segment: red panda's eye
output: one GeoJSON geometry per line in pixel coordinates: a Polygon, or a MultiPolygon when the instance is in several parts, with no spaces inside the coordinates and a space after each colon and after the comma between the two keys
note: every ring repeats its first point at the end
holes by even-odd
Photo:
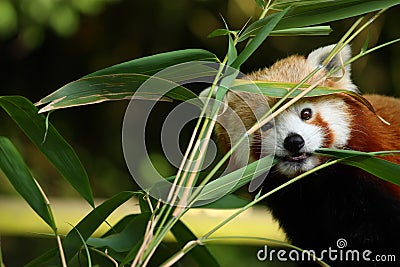
{"type": "Polygon", "coordinates": [[[301,119],[303,120],[307,120],[311,119],[312,115],[312,112],[310,108],[306,108],[302,110],[301,113],[301,119]]]}

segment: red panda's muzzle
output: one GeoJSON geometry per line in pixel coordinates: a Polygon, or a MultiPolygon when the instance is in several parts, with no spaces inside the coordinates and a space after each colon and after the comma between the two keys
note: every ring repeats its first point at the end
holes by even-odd
{"type": "Polygon", "coordinates": [[[284,139],[284,143],[283,145],[285,149],[289,152],[290,152],[290,155],[286,156],[283,158],[285,161],[294,162],[300,162],[307,159],[311,154],[309,153],[300,152],[300,150],[304,147],[305,143],[305,142],[302,136],[296,133],[291,133],[284,139]]]}
{"type": "Polygon", "coordinates": [[[312,155],[309,153],[299,153],[301,154],[296,154],[291,156],[287,156],[282,159],[289,162],[300,162],[305,160],[309,158],[312,155]]]}

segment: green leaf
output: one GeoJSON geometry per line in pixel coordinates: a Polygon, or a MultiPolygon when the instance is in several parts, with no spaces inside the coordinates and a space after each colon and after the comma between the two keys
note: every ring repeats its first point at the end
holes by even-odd
{"type": "Polygon", "coordinates": [[[42,115],[38,114],[38,109],[28,100],[19,96],[0,96],[0,105],[8,114],[29,138],[38,148],[55,167],[60,173],[81,195],[91,206],[94,206],[93,197],[88,177],[86,172],[78,157],[73,149],[51,124],[46,124],[46,118],[42,115]],[[46,133],[46,138],[44,138],[46,133]]]}
{"type": "Polygon", "coordinates": [[[121,219],[114,225],[113,225],[111,229],[110,229],[104,234],[100,237],[104,238],[111,235],[118,233],[120,233],[129,223],[132,220],[138,215],[136,214],[130,214],[125,216],[121,219]]]}
{"type": "Polygon", "coordinates": [[[143,237],[148,221],[150,217],[150,213],[145,214],[138,214],[131,218],[131,220],[120,233],[116,233],[102,238],[90,238],[87,240],[87,244],[94,247],[99,248],[110,248],[117,252],[127,252],[138,243],[143,237]]]}
{"type": "Polygon", "coordinates": [[[106,75],[112,74],[131,73],[144,74],[150,76],[170,66],[186,62],[195,61],[202,61],[219,62],[218,58],[212,53],[208,51],[200,49],[187,49],[185,50],[180,50],[153,55],[136,59],[122,63],[97,71],[85,76],[86,77],[90,77],[106,75]]]}
{"type": "Polygon", "coordinates": [[[107,218],[114,211],[120,206],[135,195],[138,193],[132,192],[122,192],[107,200],[103,203],[95,208],[76,225],[75,228],[70,231],[64,240],[63,244],[65,253],[67,260],[72,259],[75,254],[78,253],[82,245],[81,238],[76,231],[77,229],[85,242],[107,218]]]}
{"type": "Polygon", "coordinates": [[[235,35],[239,32],[237,31],[225,29],[217,29],[215,30],[208,35],[208,38],[212,38],[222,36],[228,35],[232,34],[235,35]]]}
{"type": "Polygon", "coordinates": [[[258,176],[268,171],[275,163],[273,156],[266,156],[239,169],[229,173],[212,181],[205,185],[200,194],[196,197],[196,201],[209,200],[209,199],[218,198],[222,195],[226,195],[231,193],[235,191],[239,188],[250,182],[253,178],[258,176]]]}
{"type": "Polygon", "coordinates": [[[229,34],[228,37],[229,42],[228,47],[228,54],[227,52],[228,59],[227,63],[228,67],[230,65],[236,60],[237,56],[237,51],[233,40],[231,36],[229,34]]]}
{"type": "MultiPolygon", "coordinates": [[[[330,0],[275,0],[271,6],[272,9],[279,10],[290,9],[280,21],[279,21],[274,30],[270,35],[274,35],[278,33],[282,30],[288,30],[290,34],[295,34],[294,29],[308,29],[303,27],[305,27],[329,22],[352,17],[368,13],[399,4],[399,0],[382,0],[378,1],[374,0],[338,0],[334,1],[330,0]]],[[[244,30],[238,40],[240,42],[245,40],[248,38],[257,34],[263,26],[269,23],[270,15],[264,18],[256,21],[244,30]]],[[[318,29],[322,30],[321,34],[328,34],[327,30],[318,29]]]]}
{"type": "MultiPolygon", "coordinates": [[[[219,62],[218,58],[213,54],[207,51],[198,49],[189,49],[164,53],[141,58],[115,65],[95,72],[85,76],[62,87],[53,93],[40,100],[36,105],[48,104],[39,112],[46,112],[51,110],[75,106],[99,103],[104,101],[130,99],[135,91],[147,80],[153,75],[162,70],[168,67],[187,62],[198,61],[219,62]]],[[[160,79],[160,82],[171,83],[174,89],[169,92],[166,96],[173,99],[184,100],[195,98],[195,94],[183,87],[173,83],[167,79],[160,79]]],[[[135,94],[135,97],[146,99],[153,99],[160,96],[158,94],[146,92],[142,94],[135,94]]]]}
{"type": "MultiPolygon", "coordinates": [[[[269,34],[275,27],[285,14],[287,13],[288,9],[273,14],[266,17],[263,21],[265,22],[260,28],[256,35],[247,45],[239,55],[236,60],[232,63],[232,67],[237,68],[239,68],[252,54],[258,47],[262,44],[269,34]]],[[[243,34],[244,36],[246,31],[246,29],[243,34]]]]}
{"type": "Polygon", "coordinates": [[[329,149],[323,148],[325,149],[319,149],[319,153],[323,155],[333,156],[337,158],[347,158],[340,163],[352,166],[362,169],[367,172],[372,174],[377,177],[400,186],[400,165],[374,156],[382,156],[400,153],[400,151],[393,151],[371,152],[364,152],[349,150],[329,149]]]}
{"type": "Polygon", "coordinates": [[[344,164],[360,168],[374,175],[375,176],[392,183],[400,186],[400,165],[386,160],[374,157],[359,156],[354,158],[348,159],[342,162],[344,164]]]}
{"type": "Polygon", "coordinates": [[[329,26],[312,26],[312,27],[292,28],[280,30],[275,30],[270,33],[270,36],[304,36],[325,35],[329,35],[332,31],[331,27],[329,26]]]}
{"type": "Polygon", "coordinates": [[[318,154],[328,156],[333,156],[339,158],[355,157],[359,156],[364,157],[369,157],[382,156],[380,157],[389,156],[395,156],[399,154],[400,154],[400,150],[377,151],[375,152],[365,152],[353,150],[338,149],[328,148],[320,148],[315,152],[318,154]]]}
{"type": "Polygon", "coordinates": [[[264,0],[255,0],[257,5],[259,6],[257,7],[264,8],[265,2],[264,0]]]}
{"type": "Polygon", "coordinates": [[[150,198],[150,196],[146,195],[142,194],[144,195],[138,196],[138,197],[140,209],[141,213],[145,213],[149,212],[149,213],[151,212],[151,208],[147,200],[146,199],[146,198],[150,198]]]}
{"type": "Polygon", "coordinates": [[[0,267],[5,267],[3,260],[3,256],[1,242],[1,237],[0,240],[0,267]]]}
{"type": "Polygon", "coordinates": [[[133,247],[132,248],[127,254],[125,258],[121,261],[120,266],[124,266],[131,262],[133,260],[134,260],[142,244],[143,240],[143,237],[142,240],[141,240],[133,247]]]}
{"type": "Polygon", "coordinates": [[[249,203],[250,201],[233,194],[228,194],[217,200],[209,204],[202,206],[196,207],[198,206],[196,206],[192,208],[197,208],[218,209],[236,209],[241,208],[249,203]]]}
{"type": "MultiPolygon", "coordinates": [[[[187,254],[192,256],[194,260],[198,263],[199,266],[220,266],[216,260],[213,256],[205,246],[196,246],[187,254]]],[[[178,220],[175,224],[171,231],[177,240],[179,245],[182,246],[186,245],[190,241],[198,239],[192,232],[182,221],[178,220]]]]}
{"type": "Polygon", "coordinates": [[[379,10],[396,5],[400,3],[398,0],[334,0],[336,1],[328,0],[290,0],[292,1],[284,0],[276,0],[271,6],[272,9],[281,10],[291,7],[282,20],[277,24],[276,30],[286,29],[296,27],[301,27],[315,25],[352,17],[379,10]]]}
{"type": "Polygon", "coordinates": [[[361,53],[365,53],[367,51],[369,43],[370,36],[368,32],[368,34],[367,37],[361,49],[361,53]]]}
{"type": "Polygon", "coordinates": [[[33,210],[56,232],[56,225],[53,217],[45,198],[21,156],[17,150],[8,138],[0,136],[0,167],[17,192],[21,195],[33,210]]]}
{"type": "MultiPolygon", "coordinates": [[[[235,91],[240,91],[259,94],[260,93],[264,95],[278,98],[282,98],[287,94],[290,89],[294,88],[298,84],[294,83],[274,82],[257,81],[253,81],[238,79],[236,79],[233,84],[230,90],[235,91]]],[[[315,88],[305,95],[305,97],[312,97],[332,94],[337,93],[346,93],[349,91],[342,89],[337,89],[329,87],[324,86],[320,86],[315,88]]],[[[304,84],[298,88],[291,94],[290,98],[295,97],[303,91],[301,88],[306,88],[310,86],[306,84],[304,84]]]]}
{"type": "Polygon", "coordinates": [[[58,266],[62,263],[61,262],[56,264],[50,265],[49,262],[55,258],[59,252],[58,248],[54,248],[46,252],[40,256],[34,259],[24,266],[27,267],[33,267],[52,266],[58,266]]]}
{"type": "MultiPolygon", "coordinates": [[[[99,103],[107,101],[120,100],[127,100],[132,99],[133,95],[137,99],[156,100],[161,97],[161,100],[167,101],[171,99],[175,99],[183,101],[197,97],[194,93],[184,87],[167,80],[152,77],[164,86],[168,86],[174,88],[163,97],[161,92],[157,92],[157,88],[151,88],[152,92],[135,92],[150,76],[139,74],[112,74],[92,77],[82,78],[64,86],[48,97],[44,98],[48,100],[53,99],[44,107],[40,109],[39,113],[65,108],[99,103]]],[[[41,104],[40,102],[35,105],[41,104]]]]}
{"type": "Polygon", "coordinates": [[[76,228],[73,228],[76,232],[81,240],[82,244],[84,247],[86,254],[87,258],[85,259],[87,259],[87,263],[88,267],[92,267],[91,258],[89,250],[87,245],[85,241],[82,236],[76,228]]]}
{"type": "MultiPolygon", "coordinates": [[[[251,37],[255,37],[261,30],[270,25],[274,22],[270,22],[278,16],[281,20],[284,14],[280,13],[276,13],[265,17],[265,18],[257,20],[250,25],[239,35],[238,42],[241,42],[251,37]]],[[[279,21],[273,24],[274,27],[270,30],[270,32],[271,33],[278,31],[276,30],[273,31],[273,29],[279,21]]],[[[283,12],[287,14],[287,10],[283,12]]]]}

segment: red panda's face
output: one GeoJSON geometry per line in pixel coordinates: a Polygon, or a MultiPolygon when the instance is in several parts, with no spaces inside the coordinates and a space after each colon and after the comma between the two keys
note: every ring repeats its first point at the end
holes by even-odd
{"type": "Polygon", "coordinates": [[[275,138],[270,138],[267,134],[263,133],[262,145],[265,149],[264,154],[269,153],[269,147],[275,146],[275,154],[280,160],[277,166],[279,172],[288,177],[292,177],[315,167],[321,163],[321,157],[312,154],[320,148],[340,148],[346,145],[350,135],[350,117],[344,101],[339,97],[329,96],[301,100],[286,110],[275,118],[275,138]]]}
{"type": "MultiPolygon", "coordinates": [[[[280,160],[277,166],[278,171],[285,176],[291,177],[307,171],[320,164],[323,159],[313,153],[320,148],[340,148],[347,145],[350,135],[351,116],[343,97],[339,95],[329,95],[312,98],[303,98],[275,118],[275,122],[261,127],[259,131],[249,137],[248,144],[241,144],[232,155],[233,166],[240,167],[265,155],[276,155],[280,160]]],[[[250,127],[260,119],[278,100],[263,95],[237,91],[228,91],[226,98],[229,108],[224,111],[218,120],[221,127],[215,127],[220,146],[224,152],[228,151],[232,144],[236,144],[250,127]],[[233,118],[241,118],[241,123],[233,118]]],[[[312,71],[321,65],[335,45],[331,45],[314,50],[307,57],[297,56],[292,56],[278,61],[271,66],[249,74],[245,77],[250,80],[299,83],[312,71]]],[[[346,46],[322,69],[305,83],[311,84],[320,81],[320,85],[357,92],[357,88],[352,82],[350,77],[351,67],[343,64],[351,58],[350,46],[346,46]],[[327,79],[320,79],[330,72],[333,72],[331,77],[327,79]]],[[[200,95],[205,96],[210,92],[208,88],[200,95]]]]}

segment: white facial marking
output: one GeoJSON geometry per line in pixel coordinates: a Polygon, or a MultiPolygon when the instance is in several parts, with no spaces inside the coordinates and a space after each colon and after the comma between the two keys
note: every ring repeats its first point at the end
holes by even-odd
{"type": "Polygon", "coordinates": [[[351,120],[348,109],[345,103],[342,99],[326,99],[326,100],[319,102],[317,108],[320,115],[324,121],[328,123],[330,131],[334,134],[334,139],[332,144],[329,148],[340,148],[346,145],[349,138],[351,130],[350,127],[351,120]]]}
{"type": "MultiPolygon", "coordinates": [[[[276,139],[276,148],[275,155],[283,159],[276,165],[279,172],[288,177],[292,177],[309,170],[317,166],[321,163],[321,157],[310,154],[327,144],[332,148],[339,148],[345,146],[350,136],[350,120],[345,102],[339,98],[326,98],[322,97],[313,99],[305,99],[298,102],[290,107],[282,113],[275,119],[276,139]],[[304,146],[296,154],[304,154],[308,156],[301,160],[290,160],[290,157],[297,156],[284,147],[284,141],[290,134],[299,134],[304,140],[304,146]],[[301,111],[307,108],[311,109],[312,115],[311,119],[303,120],[301,117],[301,111]],[[322,118],[324,126],[316,120],[317,117],[322,118]],[[327,139],[332,137],[332,141],[327,139]]],[[[263,143],[264,147],[270,147],[274,145],[272,138],[263,138],[263,143]]]]}

